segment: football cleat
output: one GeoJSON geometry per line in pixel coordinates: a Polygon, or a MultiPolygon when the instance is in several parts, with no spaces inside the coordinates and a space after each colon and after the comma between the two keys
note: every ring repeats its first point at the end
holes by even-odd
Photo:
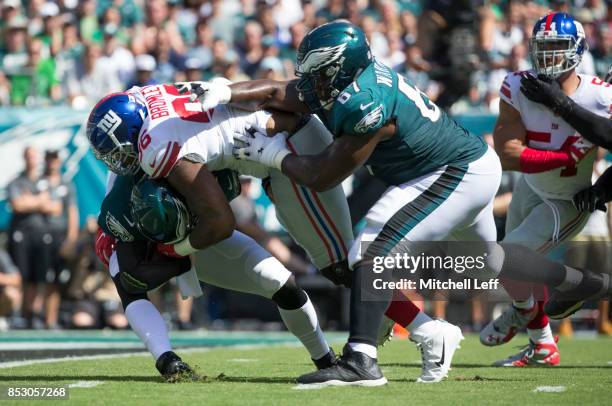
{"type": "Polygon", "coordinates": [[[388,382],[380,370],[376,360],[363,353],[352,350],[347,343],[344,348],[342,357],[340,357],[336,363],[330,367],[303,375],[297,378],[298,386],[311,387],[344,386],[364,386],[371,387],[384,385],[388,382]]]}
{"type": "Polygon", "coordinates": [[[538,306],[534,305],[531,309],[520,309],[513,306],[508,307],[501,315],[487,324],[480,332],[480,340],[483,345],[490,346],[496,346],[506,343],[512,339],[520,329],[526,328],[529,323],[537,314],[538,310],[538,306]]]}
{"type": "Polygon", "coordinates": [[[166,382],[172,383],[189,380],[194,380],[199,379],[197,375],[189,365],[182,361],[182,360],[178,355],[171,351],[167,351],[158,358],[156,362],[156,367],[166,382]]]}
{"type": "Polygon", "coordinates": [[[420,377],[416,379],[418,383],[434,383],[439,382],[447,377],[455,351],[460,347],[460,343],[464,338],[460,328],[445,321],[439,320],[434,321],[440,325],[438,331],[429,338],[422,341],[417,344],[421,352],[422,364],[422,369],[420,377]]]}
{"type": "Polygon", "coordinates": [[[322,357],[316,360],[312,360],[318,370],[328,368],[336,364],[338,358],[332,348],[330,347],[328,353],[322,357]]]}
{"type": "Polygon", "coordinates": [[[555,344],[537,344],[530,340],[528,345],[518,353],[506,359],[495,362],[492,366],[503,367],[526,367],[531,366],[548,367],[560,365],[560,354],[557,345],[558,337],[555,337],[555,344]]]}
{"type": "Polygon", "coordinates": [[[393,338],[394,332],[395,321],[392,320],[386,316],[384,316],[380,326],[379,331],[378,329],[377,343],[378,347],[383,346],[393,338]]]}
{"type": "Polygon", "coordinates": [[[552,319],[563,319],[573,314],[580,309],[586,300],[591,299],[598,299],[609,294],[610,286],[610,275],[606,274],[599,274],[588,271],[583,271],[583,278],[579,285],[573,290],[566,292],[555,291],[550,298],[545,304],[544,309],[545,313],[552,319]]]}

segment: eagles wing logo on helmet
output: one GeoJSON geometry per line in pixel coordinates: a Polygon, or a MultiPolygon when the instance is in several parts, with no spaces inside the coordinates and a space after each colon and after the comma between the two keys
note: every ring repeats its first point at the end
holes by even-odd
{"type": "Polygon", "coordinates": [[[297,67],[298,73],[308,73],[314,71],[323,66],[331,63],[339,59],[342,55],[347,46],[347,43],[343,43],[335,46],[319,48],[309,51],[305,56],[302,61],[297,67]]]}
{"type": "Polygon", "coordinates": [[[134,240],[133,236],[111,213],[107,213],[105,218],[106,224],[109,230],[114,236],[118,237],[120,241],[125,242],[130,242],[134,240]]]}
{"type": "Polygon", "coordinates": [[[383,104],[381,104],[366,115],[356,124],[354,128],[355,132],[360,133],[365,133],[371,128],[375,126],[380,122],[382,118],[382,114],[383,104]]]}

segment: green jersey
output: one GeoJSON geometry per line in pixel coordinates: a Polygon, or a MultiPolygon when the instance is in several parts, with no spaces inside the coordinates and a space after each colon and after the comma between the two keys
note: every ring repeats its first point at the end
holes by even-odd
{"type": "Polygon", "coordinates": [[[341,92],[324,121],[334,136],[363,136],[371,134],[393,121],[397,129],[393,137],[378,144],[365,164],[373,174],[390,185],[398,185],[432,172],[441,167],[448,165],[463,165],[475,161],[486,152],[487,146],[483,139],[471,134],[459,125],[403,77],[388,67],[375,61],[366,68],[353,83],[341,92]]]}
{"type": "Polygon", "coordinates": [[[131,174],[126,176],[116,176],[113,185],[111,189],[103,200],[98,218],[98,224],[105,234],[112,236],[119,241],[126,242],[145,240],[144,236],[137,230],[136,223],[131,212],[131,198],[132,190],[139,178],[131,174]]]}
{"type": "MultiPolygon", "coordinates": [[[[105,234],[110,235],[122,242],[128,242],[146,240],[145,236],[138,230],[136,223],[131,210],[131,202],[132,190],[143,174],[136,175],[116,176],[112,187],[103,200],[98,218],[98,224],[105,234]]],[[[241,193],[241,188],[239,180],[239,176],[237,172],[229,169],[214,171],[213,174],[227,198],[228,202],[232,200],[241,193]]]]}

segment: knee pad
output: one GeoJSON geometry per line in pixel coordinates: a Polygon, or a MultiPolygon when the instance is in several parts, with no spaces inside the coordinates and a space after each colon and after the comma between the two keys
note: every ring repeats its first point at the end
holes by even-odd
{"type": "Polygon", "coordinates": [[[350,289],[352,285],[352,279],[353,273],[351,269],[349,268],[347,259],[343,261],[330,265],[320,270],[321,274],[332,282],[337,286],[342,285],[345,287],[350,289]]]}
{"type": "Polygon", "coordinates": [[[279,308],[286,310],[293,310],[301,308],[307,301],[308,297],[304,291],[298,286],[293,275],[292,275],[282,287],[272,296],[272,300],[276,303],[279,308]]]}
{"type": "Polygon", "coordinates": [[[140,293],[136,294],[134,293],[130,293],[124,288],[120,279],[120,274],[114,276],[112,279],[114,283],[121,301],[124,311],[129,304],[137,300],[143,299],[148,300],[146,293],[140,293]]]}

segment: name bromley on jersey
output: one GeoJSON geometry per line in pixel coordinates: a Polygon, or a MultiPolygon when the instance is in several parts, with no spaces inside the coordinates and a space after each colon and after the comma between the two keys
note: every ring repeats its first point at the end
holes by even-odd
{"type": "Polygon", "coordinates": [[[141,92],[145,98],[146,103],[148,108],[151,119],[155,119],[168,116],[169,112],[166,102],[159,86],[147,86],[142,89],[141,92]]]}

